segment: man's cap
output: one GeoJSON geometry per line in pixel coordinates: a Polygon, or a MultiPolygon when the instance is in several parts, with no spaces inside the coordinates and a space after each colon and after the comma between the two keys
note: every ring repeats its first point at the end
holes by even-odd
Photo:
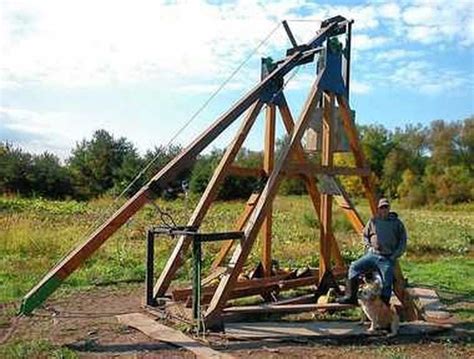
{"type": "Polygon", "coordinates": [[[390,206],[390,204],[387,198],[381,198],[378,203],[378,208],[385,206],[390,206]]]}

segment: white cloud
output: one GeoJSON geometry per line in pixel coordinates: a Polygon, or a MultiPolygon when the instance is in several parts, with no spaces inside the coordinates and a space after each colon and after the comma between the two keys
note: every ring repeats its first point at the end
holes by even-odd
{"type": "Polygon", "coordinates": [[[420,60],[414,61],[407,61],[398,66],[394,73],[384,78],[394,85],[407,89],[411,91],[429,95],[437,95],[444,92],[448,95],[452,95],[459,91],[472,91],[473,75],[453,70],[434,67],[431,63],[420,60]]]}
{"type": "Polygon", "coordinates": [[[401,14],[401,10],[400,6],[396,3],[386,3],[381,5],[380,5],[377,10],[380,15],[385,18],[396,20],[400,18],[401,14]]]}
{"type": "MultiPolygon", "coordinates": [[[[265,3],[246,0],[214,5],[201,1],[186,1],[164,2],[146,0],[134,2],[100,1],[87,0],[74,2],[55,0],[44,0],[35,2],[4,1],[0,7],[0,44],[2,51],[0,62],[0,86],[7,87],[29,83],[69,87],[82,87],[152,81],[163,82],[166,86],[180,80],[192,81],[197,84],[203,79],[216,78],[231,71],[280,20],[287,18],[302,20],[310,18],[322,19],[340,14],[356,20],[355,51],[362,51],[386,44],[388,39],[359,33],[379,27],[381,17],[398,16],[397,4],[355,6],[318,5],[309,0],[288,0],[265,3]],[[310,10],[309,15],[299,15],[296,10],[304,5],[310,10]]],[[[271,54],[278,50],[278,56],[283,56],[287,39],[281,27],[260,54],[271,54]]],[[[293,23],[295,35],[303,41],[312,37],[319,23],[293,23]]]]}
{"type": "MultiPolygon", "coordinates": [[[[166,81],[178,78],[200,79],[231,70],[277,23],[275,18],[288,13],[298,2],[288,1],[272,5],[260,5],[245,1],[218,6],[198,1],[179,1],[165,4],[154,1],[129,2],[101,1],[66,2],[62,1],[42,1],[26,9],[14,2],[2,7],[2,29],[5,35],[2,41],[3,55],[0,66],[2,80],[9,83],[30,81],[70,87],[158,80],[166,81]],[[270,17],[265,8],[270,6],[275,12],[270,17]]],[[[279,36],[271,38],[270,46],[283,37],[282,29],[279,36]]]]}
{"type": "Polygon", "coordinates": [[[361,82],[360,82],[356,80],[352,80],[350,84],[350,91],[356,94],[360,94],[361,95],[370,93],[372,91],[372,87],[369,83],[361,82]]]}
{"type": "Polygon", "coordinates": [[[470,0],[458,0],[447,3],[440,0],[415,0],[408,6],[403,9],[402,17],[406,25],[405,33],[408,39],[426,44],[457,42],[463,46],[472,46],[474,43],[474,33],[473,29],[474,15],[474,3],[470,0]]]}
{"type": "Polygon", "coordinates": [[[386,44],[390,42],[390,38],[382,36],[370,36],[366,34],[359,34],[361,35],[357,35],[353,36],[353,42],[352,46],[355,51],[362,51],[371,49],[379,47],[386,44]]]}
{"type": "Polygon", "coordinates": [[[27,150],[38,153],[48,150],[57,154],[64,158],[66,157],[70,147],[74,144],[74,138],[68,138],[68,133],[70,136],[79,134],[74,130],[73,116],[68,116],[62,113],[40,113],[28,110],[15,108],[0,107],[0,119],[1,125],[0,130],[0,141],[13,141],[13,145],[20,145],[27,150]]]}
{"type": "MultiPolygon", "coordinates": [[[[308,0],[290,0],[265,3],[246,0],[214,5],[201,1],[187,1],[163,2],[148,0],[134,2],[100,1],[87,0],[74,2],[55,0],[44,0],[35,2],[4,1],[0,6],[0,46],[2,54],[0,61],[0,87],[20,86],[26,83],[37,83],[68,87],[81,87],[151,81],[162,82],[167,86],[177,81],[187,81],[197,88],[203,79],[217,78],[230,71],[279,21],[285,18],[300,20],[321,19],[339,14],[355,20],[354,52],[359,52],[381,47],[399,40],[402,34],[410,40],[427,44],[456,40],[466,47],[474,43],[473,6],[471,1],[456,1],[447,6],[441,1],[411,1],[402,8],[397,2],[370,3],[366,5],[346,6],[318,4],[308,0]],[[398,34],[400,25],[391,29],[397,33],[382,35],[370,33],[382,24],[398,24],[400,17],[404,22],[403,30],[398,34]],[[306,15],[299,15],[296,10],[302,7],[307,9],[306,15]]],[[[295,35],[303,41],[311,37],[319,23],[292,23],[295,35]]],[[[281,27],[261,54],[273,53],[277,48],[281,57],[286,39],[281,27]]]]}
{"type": "Polygon", "coordinates": [[[422,55],[424,54],[420,51],[401,49],[391,49],[387,50],[381,51],[375,56],[375,61],[380,62],[387,62],[396,61],[401,59],[405,59],[424,56],[422,55]]]}

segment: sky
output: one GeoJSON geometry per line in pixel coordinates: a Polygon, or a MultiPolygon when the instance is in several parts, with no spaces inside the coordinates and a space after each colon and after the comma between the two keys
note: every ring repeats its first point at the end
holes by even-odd
{"type": "MultiPolygon", "coordinates": [[[[311,39],[323,19],[338,15],[354,20],[353,31],[350,105],[356,112],[356,121],[361,124],[379,124],[391,129],[419,123],[427,125],[434,119],[461,120],[474,114],[474,1],[411,0],[389,1],[320,1],[298,0],[268,1],[168,1],[146,0],[123,1],[57,0],[0,0],[0,139],[34,153],[51,152],[65,160],[79,141],[90,138],[96,129],[105,129],[117,137],[124,136],[143,153],[148,149],[170,143],[187,145],[237,100],[257,83],[260,75],[260,58],[266,56],[282,59],[290,45],[280,21],[287,20],[298,41],[303,43],[311,39]],[[179,131],[239,66],[240,70],[184,130],[179,131]]],[[[288,75],[285,90],[293,113],[296,118],[315,75],[314,65],[306,65],[295,74],[288,75]]],[[[263,146],[263,115],[245,145],[253,150],[263,146]]],[[[211,146],[225,147],[236,129],[237,122],[211,146]]],[[[282,136],[282,126],[278,123],[277,134],[282,136]]]]}

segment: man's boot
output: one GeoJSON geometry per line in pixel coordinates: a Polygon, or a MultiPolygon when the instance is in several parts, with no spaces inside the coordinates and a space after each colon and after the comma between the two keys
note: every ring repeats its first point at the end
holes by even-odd
{"type": "Polygon", "coordinates": [[[359,279],[357,275],[356,277],[347,280],[346,283],[345,293],[344,297],[338,298],[336,299],[336,303],[343,304],[357,304],[357,294],[359,283],[359,279]]]}

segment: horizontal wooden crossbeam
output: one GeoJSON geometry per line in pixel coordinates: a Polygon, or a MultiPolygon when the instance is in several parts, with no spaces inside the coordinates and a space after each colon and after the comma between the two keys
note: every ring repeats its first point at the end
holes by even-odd
{"type": "Polygon", "coordinates": [[[263,168],[250,168],[233,165],[229,167],[229,174],[232,175],[240,176],[245,177],[261,177],[265,176],[265,172],[263,168]]]}
{"type": "Polygon", "coordinates": [[[298,175],[313,176],[317,174],[335,175],[352,176],[370,176],[370,169],[365,167],[359,168],[354,167],[324,166],[308,163],[289,163],[285,170],[286,175],[291,176],[298,175]]]}

